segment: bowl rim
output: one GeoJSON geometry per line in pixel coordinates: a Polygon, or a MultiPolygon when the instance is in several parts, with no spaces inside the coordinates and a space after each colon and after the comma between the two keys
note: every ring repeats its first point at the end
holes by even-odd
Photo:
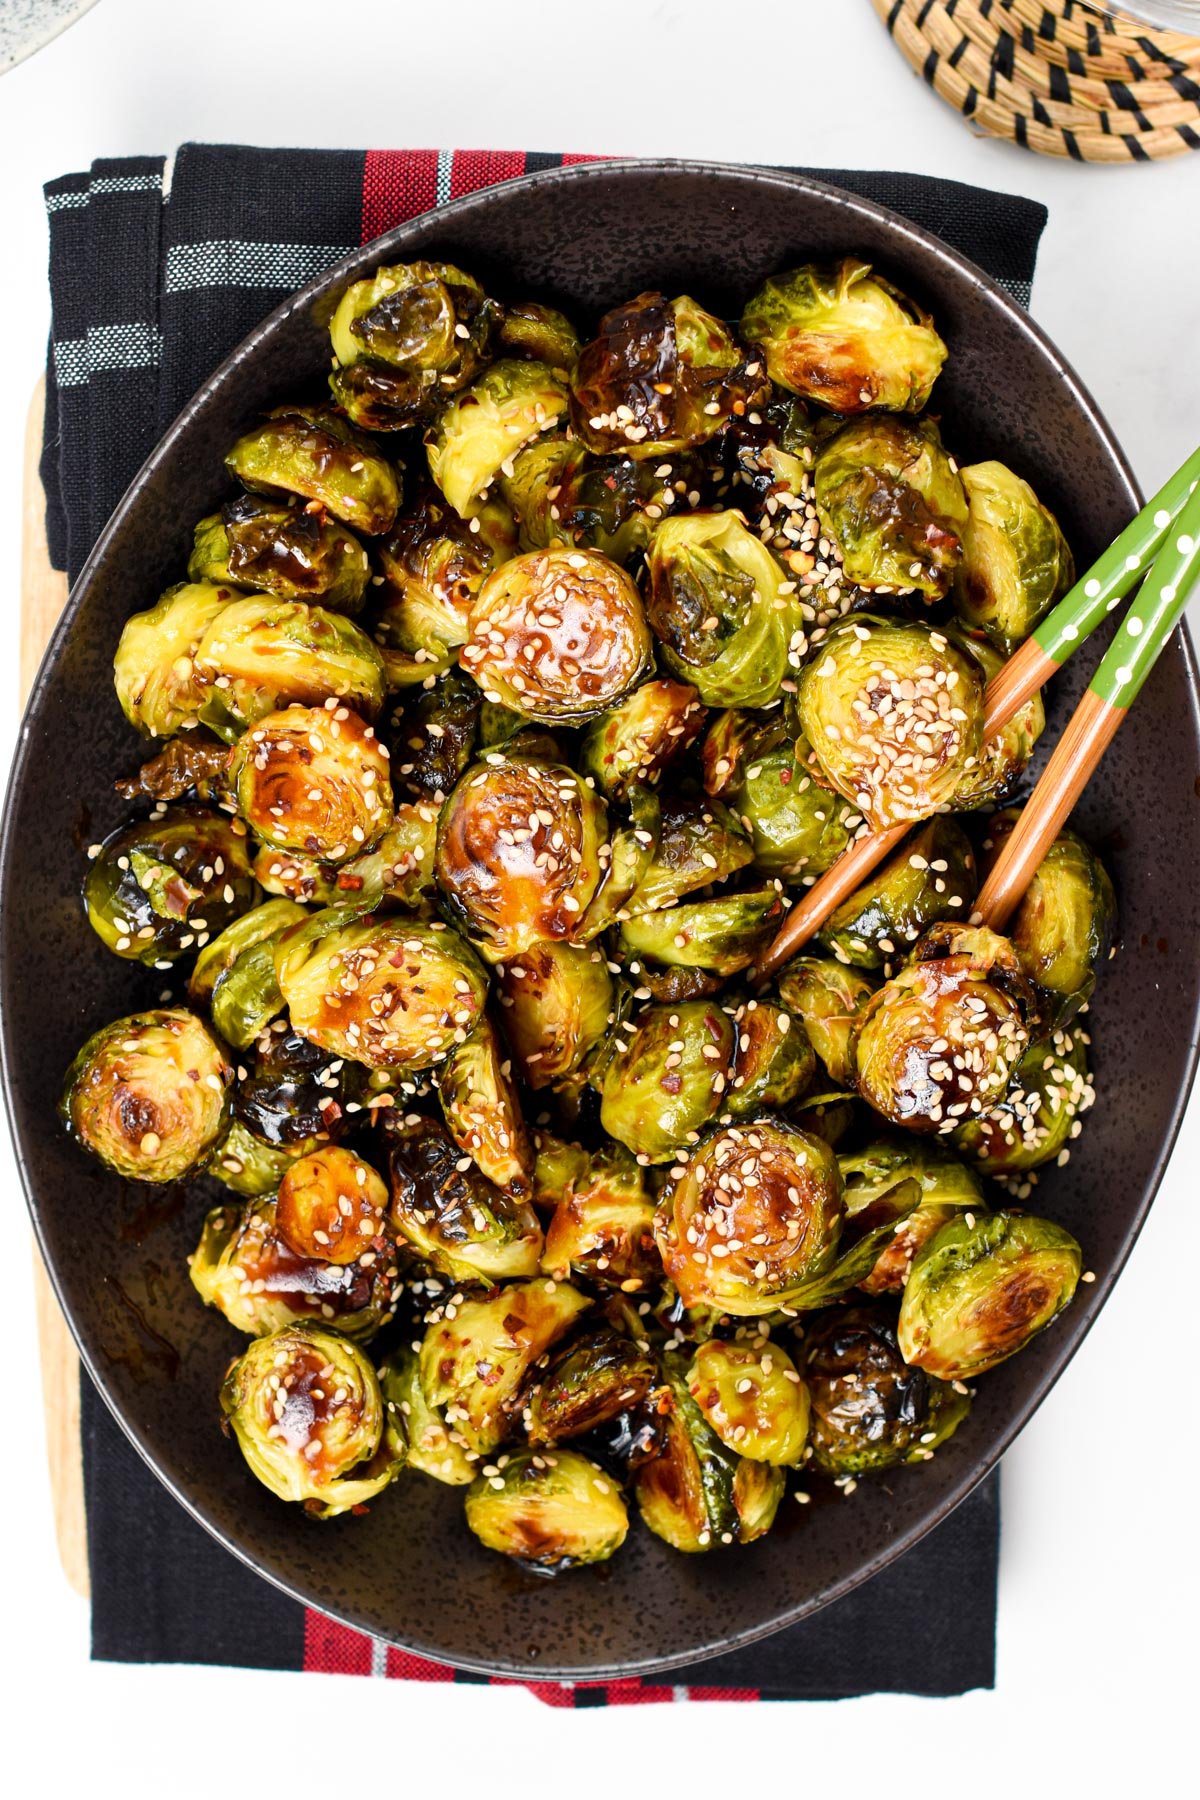
{"type": "MultiPolygon", "coordinates": [[[[388,255],[435,221],[451,235],[455,222],[514,192],[621,180],[631,174],[654,177],[706,176],[803,193],[908,240],[988,296],[1058,375],[1105,449],[1127,492],[1131,515],[1144,501],[1129,462],[1086,385],[1046,333],[1001,285],[950,244],[893,210],[805,172],[709,159],[616,158],[534,172],[489,186],[417,215],[351,251],[275,306],[206,377],[153,447],[118,502],[80,571],[42,657],[22,715],[0,818],[0,907],[14,877],[16,799],[35,759],[33,725],[97,568],[156,470],[212,395],[238,376],[243,364],[286,317],[388,255]]],[[[746,1648],[834,1603],[894,1562],[942,1522],[990,1473],[1078,1352],[1134,1248],[1173,1152],[1200,1061],[1200,1046],[1194,1024],[1182,1081],[1140,1203],[1116,1257],[1075,1306],[1071,1330],[1036,1387],[932,1511],[911,1525],[844,1578],[771,1618],[702,1647],[608,1664],[583,1665],[539,1661],[536,1680],[600,1680],[650,1676],[746,1648]]],[[[307,1608],[313,1605],[301,1584],[241,1545],[156,1459],[155,1449],[124,1413],[105,1375],[102,1359],[89,1350],[48,1250],[41,1200],[21,1146],[13,1063],[6,1018],[0,1008],[0,1077],[13,1151],[44,1265],[79,1352],[83,1366],[129,1441],[173,1497],[223,1548],[278,1589],[307,1608]]],[[[448,1655],[436,1646],[389,1637],[350,1608],[317,1609],[351,1628],[471,1673],[529,1681],[529,1665],[512,1660],[448,1655]]],[[[1200,685],[1186,618],[1178,637],[1192,712],[1200,733],[1200,685]]],[[[0,998],[13,977],[5,944],[0,944],[0,998]]]]}

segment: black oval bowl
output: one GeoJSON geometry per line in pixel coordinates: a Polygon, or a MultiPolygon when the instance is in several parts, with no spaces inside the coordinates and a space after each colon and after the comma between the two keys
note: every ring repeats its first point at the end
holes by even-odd
{"type": "MultiPolygon", "coordinates": [[[[1175,638],[1084,800],[1078,819],[1110,861],[1122,902],[1123,950],[1103,976],[1091,1015],[1101,1099],[1067,1165],[1045,1175],[1036,1203],[1079,1235],[1097,1280],[1029,1351],[983,1380],[971,1419],[930,1464],[861,1485],[851,1502],[805,1509],[753,1548],[695,1558],[674,1554],[638,1526],[606,1569],[538,1582],[484,1551],[465,1529],[460,1495],[417,1477],[402,1481],[364,1516],[318,1526],[259,1487],[218,1428],[217,1388],[240,1339],[190,1289],[186,1266],[205,1202],[200,1190],[165,1196],[125,1188],[67,1142],[53,1113],[65,1067],[89,1031],[155,997],[164,978],[135,975],[90,933],[78,899],[83,847],[122,816],[111,781],[137,764],[138,747],[113,698],[111,660],[122,622],[183,572],[193,523],[224,493],[223,452],[260,410],[324,379],[329,294],[382,261],[440,255],[471,268],[497,295],[552,297],[587,322],[602,308],[649,287],[692,292],[717,311],[734,312],[759,278],[801,259],[855,252],[873,260],[933,310],[952,352],[936,393],[947,439],[961,459],[997,456],[1028,477],[1060,517],[1083,567],[1135,510],[1136,487],[1110,431],[1065,361],[1001,289],[944,245],[882,209],[808,179],[717,166],[648,163],[580,167],[513,182],[417,219],[364,248],[274,312],[208,380],[149,459],[116,510],[76,587],[35,684],[12,776],[0,855],[0,990],[7,1097],[20,1166],[47,1264],[90,1373],[135,1445],[180,1501],[235,1554],[295,1596],[379,1637],[481,1673],[591,1678],[659,1671],[744,1644],[801,1618],[886,1566],[949,1512],[994,1464],[1079,1346],[1131,1248],[1170,1153],[1192,1072],[1200,930],[1195,873],[1200,866],[1200,736],[1195,675],[1185,637],[1175,638]]],[[[1077,697],[1100,652],[1086,646],[1054,692],[1051,739],[1077,697]]]]}

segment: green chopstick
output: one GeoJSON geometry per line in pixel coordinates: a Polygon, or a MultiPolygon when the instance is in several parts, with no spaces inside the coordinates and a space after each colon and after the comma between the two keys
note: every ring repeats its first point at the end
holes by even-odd
{"type": "Polygon", "coordinates": [[[1128,710],[1200,583],[1200,475],[1199,471],[1183,506],[1166,534],[1166,541],[1142,583],[1141,588],[1091,680],[1090,690],[1110,706],[1128,710]]]}

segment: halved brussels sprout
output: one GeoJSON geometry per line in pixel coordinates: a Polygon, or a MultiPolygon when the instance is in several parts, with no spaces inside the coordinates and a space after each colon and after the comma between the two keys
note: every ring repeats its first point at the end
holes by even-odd
{"type": "Polygon", "coordinates": [[[899,1183],[916,1180],[921,1190],[921,1205],[939,1205],[957,1209],[983,1206],[983,1190],[978,1175],[936,1141],[908,1138],[878,1139],[855,1153],[838,1156],[845,1184],[847,1215],[859,1225],[872,1225],[885,1215],[888,1199],[899,1183]]]}
{"type": "Polygon", "coordinates": [[[1076,1240],[1058,1224],[1026,1214],[1002,1211],[989,1214],[966,1214],[943,1225],[918,1253],[903,1292],[897,1338],[905,1360],[946,1381],[973,1379],[1012,1356],[1055,1319],[1073,1298],[1082,1268],[1082,1253],[1076,1240]]]}
{"type": "Polygon", "coordinates": [[[1010,943],[984,927],[934,925],[915,948],[910,964],[869,997],[854,1018],[850,1050],[855,1085],[863,1098],[892,1123],[914,1131],[951,1132],[966,1115],[983,1112],[1001,1098],[1029,1042],[1034,999],[1010,943]]]}
{"type": "Polygon", "coordinates": [[[840,550],[844,575],[859,587],[889,592],[915,590],[933,600],[946,595],[962,560],[968,509],[957,467],[942,446],[936,423],[929,419],[914,421],[874,414],[844,426],[819,452],[814,466],[814,496],[821,524],[840,550]]]}
{"type": "Polygon", "coordinates": [[[456,1432],[450,1429],[426,1399],[420,1380],[418,1357],[408,1344],[398,1347],[380,1367],[379,1378],[385,1409],[385,1429],[398,1454],[403,1453],[406,1466],[417,1470],[447,1485],[464,1486],[475,1480],[477,1455],[466,1451],[456,1432]]]}
{"type": "Polygon", "coordinates": [[[990,460],[959,471],[969,506],[963,535],[964,555],[955,580],[955,610],[968,626],[982,631],[1008,657],[1033,631],[1074,580],[1073,557],[1053,514],[1038,499],[1031,486],[1001,463],[990,460]]]}
{"type": "Polygon", "coordinates": [[[331,610],[354,614],[360,610],[371,569],[366,551],[346,526],[291,500],[279,501],[244,493],[196,525],[188,578],[230,584],[250,591],[268,593],[280,599],[318,601],[331,610]]]}
{"type": "Polygon", "coordinates": [[[593,1152],[542,1134],[539,1138],[534,1197],[538,1206],[549,1204],[554,1209],[547,1231],[542,1271],[560,1279],[576,1273],[597,1286],[632,1293],[651,1289],[662,1275],[653,1234],[654,1207],[635,1159],[617,1143],[606,1143],[593,1152]]]}
{"type": "Polygon", "coordinates": [[[531,1400],[528,1424],[530,1440],[533,1445],[551,1445],[588,1434],[600,1426],[641,1408],[658,1382],[658,1368],[653,1356],[627,1335],[603,1323],[579,1333],[554,1359],[539,1381],[531,1400]]]}
{"type": "Polygon", "coordinates": [[[725,1545],[754,1542],[770,1528],[786,1487],[782,1469],[738,1456],[724,1445],[692,1398],[681,1372],[668,1371],[670,1401],[662,1447],[657,1455],[637,1470],[635,1492],[642,1520],[651,1531],[681,1553],[699,1553],[725,1545]]]}
{"type": "Polygon", "coordinates": [[[494,752],[465,774],[443,808],[439,823],[436,856],[437,880],[448,907],[484,954],[493,960],[523,955],[536,943],[574,937],[602,876],[600,854],[606,835],[605,803],[569,768],[494,752]]]}
{"type": "Polygon", "coordinates": [[[378,535],[390,530],[400,502],[401,486],[395,468],[342,416],[329,407],[284,406],[270,413],[264,422],[239,438],[225,459],[227,471],[253,491],[270,495],[295,494],[366,535],[378,535]]]}
{"type": "Polygon", "coordinates": [[[609,799],[624,799],[634,786],[656,785],[667,767],[691,745],[703,727],[705,715],[694,687],[665,679],[652,679],[645,682],[624,700],[591,722],[584,733],[579,750],[579,767],[609,799]]]}
{"type": "Polygon", "coordinates": [[[820,931],[818,940],[840,960],[861,968],[890,973],[928,926],[940,920],[967,920],[978,888],[974,855],[969,841],[956,823],[939,816],[910,836],[873,876],[834,911],[820,931]]]}
{"type": "Polygon", "coordinates": [[[330,324],[335,366],[329,382],[334,395],[357,423],[374,430],[397,430],[428,419],[445,395],[469,383],[481,365],[499,311],[472,277],[449,263],[421,262],[380,267],[371,277],[352,283],[341,297],[330,324]]]}
{"type": "Polygon", "coordinates": [[[487,980],[469,946],[453,931],[399,917],[348,921],[333,907],[289,928],[275,947],[276,976],[294,1027],[300,1034],[338,1056],[349,1057],[373,1069],[411,1072],[432,1067],[474,1030],[483,1008],[487,980]]]}
{"type": "Polygon", "coordinates": [[[491,1184],[469,1157],[463,1155],[447,1131],[434,1120],[411,1117],[389,1132],[390,1220],[396,1231],[422,1258],[454,1280],[490,1282],[537,1275],[544,1237],[533,1209],[491,1184]]]}
{"type": "Polygon", "coordinates": [[[536,1362],[564,1335],[576,1318],[590,1306],[590,1300],[568,1284],[541,1279],[510,1284],[483,1298],[460,1300],[446,1316],[428,1326],[420,1352],[421,1381],[428,1404],[439,1408],[468,1449],[484,1456],[497,1447],[515,1428],[527,1379],[536,1362]]]}
{"type": "Polygon", "coordinates": [[[982,737],[984,682],[979,662],[942,633],[923,623],[856,614],[836,623],[798,678],[799,720],[827,783],[859,809],[875,831],[924,818],[953,804],[961,785],[979,768],[982,737]]]}
{"type": "Polygon", "coordinates": [[[534,552],[506,561],[487,578],[471,603],[468,640],[461,653],[461,662],[488,696],[541,723],[586,722],[623,698],[652,665],[652,641],[636,585],[624,570],[597,551],[556,549],[534,552]]]}
{"type": "Polygon", "coordinates": [[[809,1087],[816,1069],[816,1057],[802,1024],[780,1005],[769,999],[752,999],[740,1004],[734,1015],[734,1052],[725,1106],[735,1118],[746,1118],[764,1109],[784,1110],[809,1087]]]}
{"type": "Polygon", "coordinates": [[[518,454],[501,483],[503,495],[519,519],[521,547],[529,551],[557,546],[594,549],[625,565],[646,549],[658,520],[676,509],[683,510],[697,503],[705,478],[700,463],[690,455],[678,455],[663,463],[633,460],[627,456],[593,456],[578,438],[556,436],[535,441],[518,454]]]}
{"type": "MultiPolygon", "coordinates": [[[[983,741],[977,769],[967,775],[956,791],[953,805],[956,811],[972,810],[1003,801],[1012,791],[1029,762],[1045,727],[1045,711],[1040,691],[1035,693],[1002,729],[983,741]]],[[[986,683],[990,684],[1003,666],[1005,659],[983,635],[947,627],[947,633],[974,657],[980,665],[986,683]]]]}
{"type": "Polygon", "coordinates": [[[426,441],[431,477],[450,504],[462,517],[468,517],[499,474],[507,473],[518,450],[558,424],[568,410],[566,384],[544,364],[505,358],[492,364],[466,391],[456,395],[440,414],[426,441]]]}
{"type": "Polygon", "coordinates": [[[477,739],[482,702],[477,684],[454,667],[437,676],[432,686],[416,689],[392,718],[392,777],[398,791],[406,792],[415,800],[435,801],[439,807],[469,765],[477,739]]]}
{"type": "Polygon", "coordinates": [[[159,967],[167,966],[223,929],[258,897],[243,834],[226,818],[197,807],[179,807],[121,829],[106,839],[88,868],[83,891],[88,920],[107,947],[119,956],[159,967]]]}
{"type": "Polygon", "coordinates": [[[338,707],[332,714],[323,708],[293,706],[262,717],[239,741],[233,753],[230,772],[240,815],[259,839],[273,848],[297,851],[329,863],[338,864],[372,847],[390,824],[393,808],[388,756],[374,729],[348,708],[338,707]]]}
{"type": "Polygon", "coordinates": [[[492,1023],[485,1014],[466,1041],[452,1050],[437,1072],[436,1083],[446,1124],[460,1151],[471,1157],[480,1172],[498,1187],[516,1196],[530,1191],[534,1158],[508,1060],[492,1023]]]}
{"type": "Polygon", "coordinates": [[[128,619],[123,627],[114,660],[114,680],[118,699],[128,721],[147,736],[166,737],[180,729],[195,726],[210,693],[211,674],[196,664],[196,653],[209,626],[236,596],[231,588],[194,581],[170,587],[153,607],[128,619]]]}
{"type": "Polygon", "coordinates": [[[862,816],[814,779],[812,749],[780,712],[766,716],[735,710],[719,715],[704,744],[705,787],[710,794],[721,794],[751,837],[755,865],[764,873],[787,881],[810,880],[828,870],[850,843],[862,816]]]}
{"type": "MultiPolygon", "coordinates": [[[[1113,885],[1100,859],[1076,833],[1064,829],[1052,843],[1012,917],[1008,934],[1022,969],[1034,988],[1045,1021],[1052,1026],[1068,1022],[1092,996],[1098,968],[1107,960],[1116,934],[1117,910],[1113,885]]],[[[985,873],[991,868],[1022,813],[1016,808],[998,814],[989,821],[984,864],[985,873]]]]}
{"type": "Polygon", "coordinates": [[[802,618],[794,598],[795,585],[736,511],[691,514],[663,521],[655,530],[647,556],[647,614],[667,664],[676,675],[694,686],[703,704],[718,707],[764,707],[777,698],[783,682],[799,664],[802,618]]]}
{"type": "Polygon", "coordinates": [[[970,1398],[922,1369],[909,1367],[899,1350],[893,1314],[881,1308],[858,1308],[837,1312],[806,1333],[804,1373],[811,1396],[811,1441],[815,1466],[827,1474],[844,1477],[930,1459],[938,1445],[947,1440],[969,1412],[970,1398]]]}
{"type": "Polygon", "coordinates": [[[725,978],[749,967],[777,931],[785,910],[784,898],[774,885],[747,892],[691,902],[622,920],[621,942],[624,953],[670,966],[706,970],[725,978]]]}
{"type": "Polygon", "coordinates": [[[721,1110],[734,1046],[734,1033],[729,1015],[713,1002],[701,1001],[647,1007],[629,1024],[627,1038],[608,1064],[603,1077],[600,1116],[605,1132],[650,1163],[669,1163],[681,1147],[697,1142],[702,1128],[721,1110]]]}
{"type": "Polygon", "coordinates": [[[229,1120],[228,1088],[234,1073],[217,1042],[197,1016],[181,1008],[163,1008],[121,1018],[91,1034],[68,1069],[59,1111],[70,1136],[109,1168],[127,1178],[158,1183],[176,1181],[203,1168],[220,1142],[229,1120]]]}
{"type": "Polygon", "coordinates": [[[380,546],[380,559],[387,579],[379,603],[372,608],[373,630],[392,675],[398,674],[388,654],[395,649],[412,660],[414,676],[446,661],[453,650],[467,641],[470,608],[486,576],[517,552],[516,526],[507,507],[493,500],[473,506],[469,519],[463,518],[431,487],[423,492],[416,507],[407,510],[380,546]]]}
{"type": "Polygon", "coordinates": [[[579,352],[580,341],[573,325],[561,311],[543,303],[527,302],[505,303],[497,334],[500,345],[513,354],[546,364],[567,380],[579,352]]]}
{"type": "Polygon", "coordinates": [[[215,1026],[228,1043],[245,1050],[284,1008],[274,966],[275,949],[284,930],[307,917],[302,908],[284,900],[268,901],[244,915],[200,952],[189,986],[189,997],[198,1001],[207,999],[215,1026]]]}
{"type": "Polygon", "coordinates": [[[305,1154],[290,1166],[280,1183],[276,1204],[275,1230],[295,1254],[342,1266],[359,1261],[365,1243],[382,1236],[389,1191],[384,1181],[368,1163],[347,1149],[328,1145],[305,1154]]]}
{"type": "Polygon", "coordinates": [[[238,1118],[234,1118],[207,1167],[207,1173],[244,1199],[274,1195],[283,1176],[305,1147],[282,1149],[268,1144],[255,1137],[238,1118]]]}
{"type": "Polygon", "coordinates": [[[266,901],[241,915],[199,950],[188,984],[189,999],[198,1004],[210,1006],[217,985],[244,952],[270,938],[285,927],[307,917],[303,907],[288,899],[279,898],[266,901]]]}
{"type": "Polygon", "coordinates": [[[541,942],[496,967],[496,980],[502,1029],[520,1064],[524,1078],[533,1089],[541,1089],[574,1075],[605,1034],[613,1014],[616,994],[603,952],[591,946],[541,942]]]}
{"type": "Polygon", "coordinates": [[[787,965],[778,980],[779,996],[787,1012],[802,1023],[805,1033],[832,1081],[840,1086],[849,1082],[852,1071],[849,1044],[855,1016],[874,988],[870,979],[846,966],[830,960],[804,956],[787,965]]]}
{"type": "Polygon", "coordinates": [[[749,864],[753,857],[750,841],[733,815],[720,803],[685,798],[668,801],[661,808],[658,844],[647,870],[628,902],[628,911],[634,915],[668,908],[693,891],[724,880],[749,864]]]}
{"type": "Polygon", "coordinates": [[[1094,1103],[1095,1093],[1090,1080],[1083,1033],[1068,1029],[1061,1029],[1031,1045],[1022,1058],[1003,1097],[995,1105],[963,1124],[954,1135],[955,1144],[987,1175],[1002,1176],[1030,1170],[1061,1157],[1078,1130],[1077,1120],[1094,1103]]]}
{"type": "Polygon", "coordinates": [[[325,707],[333,717],[352,706],[373,719],[382,707],[384,692],[383,667],[376,647],[350,619],[317,606],[253,595],[228,602],[210,622],[195,651],[194,662],[200,678],[209,684],[201,709],[204,724],[231,741],[248,727],[278,709],[294,705],[325,707]]]}
{"type": "Polygon", "coordinates": [[[830,266],[810,264],[767,279],[746,304],[739,327],[744,338],[761,349],[771,378],[782,387],[844,415],[875,407],[916,413],[924,409],[948,353],[928,314],[898,288],[857,259],[847,258],[830,266]]]}
{"type": "Polygon", "coordinates": [[[390,824],[373,848],[355,855],[337,867],[296,853],[263,850],[255,865],[260,882],[271,892],[282,892],[306,901],[339,908],[346,916],[374,911],[390,903],[420,914],[426,896],[435,888],[434,861],[438,812],[434,806],[420,803],[399,805],[390,824]]]}
{"type": "Polygon", "coordinates": [[[239,1073],[233,1097],[236,1118],[259,1143],[298,1154],[344,1135],[361,1109],[367,1074],[359,1063],[331,1056],[298,1034],[287,1021],[279,1020],[256,1040],[250,1069],[239,1073]]]}
{"type": "Polygon", "coordinates": [[[546,1575],[605,1561],[622,1545],[628,1530],[628,1513],[619,1485],[595,1463],[574,1451],[560,1450],[550,1454],[522,1450],[506,1458],[496,1474],[479,1476],[465,1498],[466,1523],[486,1548],[509,1556],[546,1575]]]}
{"type": "Polygon", "coordinates": [[[640,460],[704,444],[730,421],[766,399],[768,389],[760,363],[751,362],[723,325],[687,295],[669,301],[661,293],[647,292],[602,316],[596,338],[581,350],[571,380],[571,418],[575,433],[596,453],[619,452],[640,460]]]}
{"type": "Polygon", "coordinates": [[[686,1305],[708,1305],[737,1316],[761,1316],[789,1304],[789,1293],[823,1273],[834,1262],[844,1214],[841,1174],[831,1148],[817,1137],[779,1120],[765,1118],[710,1133],[685,1163],[673,1168],[656,1216],[656,1235],[665,1270],[686,1305]]]}
{"type": "Polygon", "coordinates": [[[751,1460],[786,1467],[802,1461],[808,1438],[810,1404],[807,1388],[786,1351],[766,1338],[750,1342],[713,1339],[698,1346],[687,1375],[689,1392],[713,1430],[728,1448],[751,1460]]]}
{"type": "Polygon", "coordinates": [[[301,1503],[312,1516],[329,1518],[373,1500],[395,1477],[402,1465],[384,1439],[382,1398],[374,1370],[360,1349],[336,1332],[311,1324],[290,1325],[254,1343],[231,1365],[221,1390],[221,1408],[252,1473],[278,1498],[301,1503]]]}

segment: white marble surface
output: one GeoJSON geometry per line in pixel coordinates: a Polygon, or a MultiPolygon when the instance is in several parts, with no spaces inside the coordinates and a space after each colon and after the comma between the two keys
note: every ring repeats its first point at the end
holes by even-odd
{"type": "MultiPolygon", "coordinates": [[[[1194,1105],[1167,1181],[1119,1289],[1064,1379],[1006,1460],[997,1691],[947,1703],[881,1697],[837,1706],[549,1712],[522,1694],[483,1689],[350,1689],[333,1679],[88,1665],[86,1608],[63,1585],[53,1553],[35,1383],[8,1378],[1,1504],[7,1626],[0,1651],[5,1707],[56,1794],[84,1781],[92,1793],[206,1795],[226,1781],[245,1794],[313,1778],[337,1791],[357,1712],[366,1735],[351,1782],[426,1780],[453,1797],[484,1778],[502,1793],[604,1795],[653,1765],[710,1790],[919,1786],[933,1796],[1074,1793],[1096,1779],[1161,1792],[1192,1746],[1195,1573],[1194,1325],[1200,1111],[1194,1105]],[[293,1710],[303,1707],[315,1724],[295,1736],[293,1710]]],[[[1033,308],[1099,398],[1148,490],[1200,439],[1200,158],[1108,172],[1043,161],[976,137],[909,72],[864,0],[608,0],[604,7],[386,6],[338,11],[316,0],[107,0],[68,34],[0,81],[0,208],[7,269],[0,287],[0,742],[6,762],[15,729],[19,465],[22,422],[46,343],[42,181],[104,154],[159,151],[186,137],[278,143],[517,146],[909,169],[1027,193],[1051,208],[1033,308]]],[[[31,1365],[32,1318],[17,1181],[2,1145],[0,1186],[16,1273],[6,1289],[6,1339],[31,1365]]]]}

